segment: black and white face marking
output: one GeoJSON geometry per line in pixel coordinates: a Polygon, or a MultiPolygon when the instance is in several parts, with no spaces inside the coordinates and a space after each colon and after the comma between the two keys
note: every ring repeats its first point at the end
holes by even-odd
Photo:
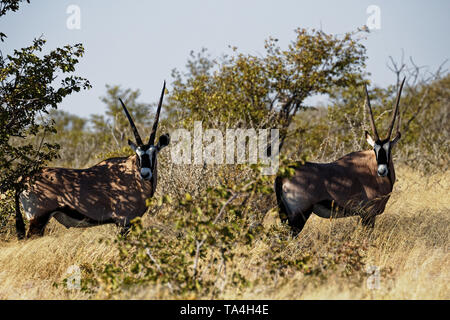
{"type": "Polygon", "coordinates": [[[154,166],[157,150],[155,146],[145,146],[141,147],[137,147],[135,151],[137,155],[139,160],[140,174],[142,179],[149,180],[152,178],[154,166]]]}
{"type": "Polygon", "coordinates": [[[374,141],[372,137],[366,131],[366,139],[369,144],[373,147],[375,153],[377,164],[377,172],[378,176],[385,177],[389,174],[389,162],[391,154],[391,148],[393,147],[400,137],[399,134],[393,141],[389,141],[389,139],[374,141]]]}
{"type": "Polygon", "coordinates": [[[382,144],[380,140],[380,144],[376,143],[374,145],[374,150],[376,157],[378,167],[377,170],[377,174],[382,177],[388,176],[387,175],[390,169],[388,168],[390,153],[390,142],[383,143],[382,144]]]}
{"type": "Polygon", "coordinates": [[[136,154],[138,159],[138,163],[139,171],[141,178],[145,180],[151,180],[153,176],[157,157],[157,153],[163,148],[169,144],[170,138],[168,134],[165,134],[160,137],[157,145],[144,145],[138,146],[130,140],[128,142],[130,146],[136,154]]]}

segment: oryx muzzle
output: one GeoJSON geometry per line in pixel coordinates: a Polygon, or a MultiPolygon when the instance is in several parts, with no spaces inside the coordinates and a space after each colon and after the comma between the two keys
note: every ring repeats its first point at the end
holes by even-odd
{"type": "Polygon", "coordinates": [[[127,228],[131,220],[144,214],[147,209],[146,200],[154,195],[157,184],[157,155],[160,150],[169,144],[169,135],[162,135],[156,145],[154,145],[165,88],[165,81],[163,88],[148,143],[144,144],[134,123],[131,116],[122,100],[120,102],[129,121],[137,143],[129,142],[136,154],[132,156],[107,159],[88,169],[44,168],[36,178],[20,196],[20,200],[24,208],[26,216],[30,221],[28,236],[43,234],[46,224],[52,216],[67,227],[85,227],[111,223],[127,228]]]}
{"type": "Polygon", "coordinates": [[[392,148],[400,138],[400,115],[397,124],[397,133],[394,139],[390,140],[395,121],[398,113],[401,93],[405,79],[403,79],[398,91],[394,110],[386,139],[380,140],[374,119],[367,88],[365,88],[366,96],[366,104],[369,112],[373,138],[365,131],[367,141],[373,148],[373,150],[354,152],[346,155],[332,163],[315,163],[307,162],[303,165],[299,163],[294,166],[295,170],[293,177],[285,178],[278,176],[275,181],[275,190],[280,211],[280,218],[287,221],[295,232],[300,232],[311,213],[324,218],[334,218],[359,215],[364,225],[374,226],[375,216],[383,213],[384,209],[392,191],[395,180],[395,173],[391,155],[392,148]]]}

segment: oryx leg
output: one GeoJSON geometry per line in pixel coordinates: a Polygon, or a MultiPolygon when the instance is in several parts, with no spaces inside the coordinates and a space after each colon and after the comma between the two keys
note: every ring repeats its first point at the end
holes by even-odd
{"type": "Polygon", "coordinates": [[[22,218],[17,214],[20,213],[19,204],[19,200],[22,205],[27,219],[30,223],[26,237],[30,238],[34,236],[42,236],[44,232],[46,224],[47,224],[51,216],[51,211],[46,211],[49,209],[44,209],[37,206],[37,203],[39,203],[38,198],[35,193],[26,190],[16,197],[16,226],[21,224],[23,228],[23,232],[25,235],[25,231],[22,218]]]}
{"type": "Polygon", "coordinates": [[[16,227],[16,231],[18,239],[21,240],[25,237],[25,226],[22,214],[20,210],[20,197],[18,192],[16,192],[15,197],[15,213],[16,227]]]}
{"type": "Polygon", "coordinates": [[[43,236],[45,229],[46,226],[51,217],[52,213],[52,211],[44,213],[32,217],[29,221],[30,221],[29,229],[27,234],[27,238],[29,238],[37,236],[43,236]]]}
{"type": "Polygon", "coordinates": [[[296,193],[291,191],[288,185],[282,183],[281,178],[277,178],[275,182],[275,189],[279,208],[280,218],[283,222],[287,220],[289,225],[292,229],[293,235],[300,233],[312,212],[312,206],[306,201],[296,193]]]}
{"type": "Polygon", "coordinates": [[[127,225],[125,226],[121,226],[120,229],[121,227],[120,232],[121,236],[122,236],[126,237],[129,233],[130,231],[131,225],[127,225]]]}
{"type": "Polygon", "coordinates": [[[122,236],[126,236],[129,232],[131,227],[131,220],[125,217],[117,217],[113,218],[114,223],[119,229],[120,227],[120,233],[122,236]]]}
{"type": "Polygon", "coordinates": [[[330,218],[340,218],[344,217],[353,216],[357,214],[349,210],[339,206],[332,200],[325,200],[320,202],[313,205],[313,210],[312,210],[316,215],[320,217],[329,219],[330,218]]]}
{"type": "Polygon", "coordinates": [[[310,210],[306,210],[299,212],[293,216],[293,218],[289,220],[289,225],[291,226],[292,230],[294,236],[300,233],[304,227],[307,220],[310,216],[312,212],[312,209],[308,209],[310,210]]]}
{"type": "Polygon", "coordinates": [[[361,216],[360,219],[361,223],[363,227],[373,229],[375,226],[376,215],[364,215],[366,216],[361,216]]]}

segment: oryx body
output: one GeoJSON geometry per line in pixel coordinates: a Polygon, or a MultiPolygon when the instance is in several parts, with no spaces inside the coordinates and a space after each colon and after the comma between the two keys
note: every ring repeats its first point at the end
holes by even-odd
{"type": "MultiPolygon", "coordinates": [[[[66,227],[87,227],[110,223],[114,223],[125,228],[129,226],[131,220],[144,214],[147,208],[146,200],[154,195],[157,184],[157,153],[164,147],[169,144],[169,135],[162,135],[155,146],[154,143],[165,86],[164,85],[158,107],[152,132],[148,143],[144,145],[124,103],[120,100],[136,137],[137,143],[129,142],[136,154],[129,157],[109,158],[88,169],[44,168],[30,184],[26,190],[20,194],[20,201],[23,206],[26,216],[30,221],[28,236],[37,235],[42,235],[49,219],[53,217],[66,227]]],[[[16,219],[21,219],[20,211],[16,207],[16,219]]],[[[20,220],[18,224],[18,235],[24,234],[24,230],[20,230],[20,220]]]]}
{"type": "Polygon", "coordinates": [[[30,188],[22,193],[20,197],[26,216],[33,225],[46,223],[51,216],[67,227],[83,227],[113,222],[122,225],[127,225],[129,221],[138,216],[142,216],[146,209],[146,199],[152,197],[156,186],[156,178],[149,181],[140,178],[136,155],[126,158],[118,158],[108,159],[90,168],[81,170],[61,168],[45,168],[30,188]]]}
{"type": "Polygon", "coordinates": [[[278,176],[275,181],[275,190],[281,219],[286,220],[296,233],[300,232],[312,212],[323,218],[336,218],[359,215],[364,225],[374,227],[375,217],[383,212],[391,194],[396,177],[391,155],[392,148],[400,138],[399,121],[397,125],[397,136],[390,142],[392,130],[398,110],[399,100],[404,81],[403,81],[398,92],[396,105],[387,139],[380,140],[377,133],[373,117],[368,94],[366,88],[367,104],[371,118],[371,123],[375,140],[366,131],[366,138],[373,150],[362,151],[350,153],[331,163],[315,163],[307,162],[303,164],[299,163],[293,166],[294,174],[290,177],[284,177],[278,176]]]}
{"type": "Polygon", "coordinates": [[[277,177],[275,187],[281,212],[286,215],[282,220],[288,219],[290,225],[298,231],[302,229],[311,212],[323,218],[337,218],[360,215],[367,224],[373,223],[373,218],[383,212],[392,191],[395,180],[395,172],[391,161],[389,177],[381,177],[377,175],[377,162],[373,151],[362,151],[349,154],[332,163],[308,163],[295,165],[295,174],[290,178],[277,177]]]}

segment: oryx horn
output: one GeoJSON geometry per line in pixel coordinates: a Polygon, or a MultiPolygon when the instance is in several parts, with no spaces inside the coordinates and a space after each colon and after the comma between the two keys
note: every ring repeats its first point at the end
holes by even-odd
{"type": "MultiPolygon", "coordinates": [[[[395,108],[389,128],[388,132],[387,139],[390,139],[394,125],[395,121],[398,111],[400,99],[401,94],[404,83],[406,79],[406,77],[405,76],[399,88],[397,95],[395,108]]],[[[397,125],[397,132],[399,128],[399,125],[397,125]]],[[[399,120],[400,122],[400,119],[399,120]]]]}
{"type": "Polygon", "coordinates": [[[121,103],[127,117],[129,121],[136,139],[136,141],[139,146],[143,145],[141,138],[137,129],[126,107],[120,97],[119,100],[121,103]]]}
{"type": "Polygon", "coordinates": [[[365,84],[366,99],[366,103],[368,107],[370,118],[371,128],[372,126],[372,133],[373,131],[375,141],[378,141],[379,139],[379,135],[378,135],[375,123],[371,106],[370,102],[369,93],[368,95],[367,85],[365,84]]]}
{"type": "Polygon", "coordinates": [[[166,82],[164,80],[164,82],[160,98],[157,110],[155,117],[152,130],[149,139],[149,145],[153,145],[155,140],[159,118],[161,108],[165,91],[166,82]]]}

